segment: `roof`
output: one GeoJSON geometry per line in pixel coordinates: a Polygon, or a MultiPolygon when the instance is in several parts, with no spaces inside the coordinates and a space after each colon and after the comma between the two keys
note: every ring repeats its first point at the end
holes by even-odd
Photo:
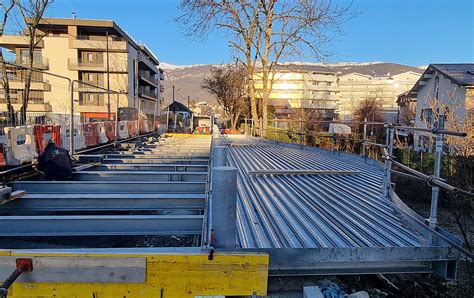
{"type": "Polygon", "coordinates": [[[281,71],[296,72],[314,72],[326,74],[335,74],[335,71],[327,67],[322,66],[318,65],[293,64],[292,64],[288,63],[290,64],[279,64],[275,66],[275,70],[281,71]]]}
{"type": "Polygon", "coordinates": [[[185,105],[180,102],[176,101],[173,101],[172,103],[163,109],[163,111],[180,112],[186,112],[191,113],[193,112],[189,109],[185,105]]]}
{"type": "Polygon", "coordinates": [[[431,64],[430,66],[438,71],[448,77],[457,84],[461,86],[474,86],[474,63],[472,64],[431,64]]]}
{"type": "Polygon", "coordinates": [[[327,67],[318,65],[314,65],[296,64],[278,64],[275,68],[275,69],[280,70],[299,71],[308,72],[316,72],[323,73],[333,74],[337,73],[333,70],[327,67]]]}
{"type": "Polygon", "coordinates": [[[337,72],[338,76],[347,74],[352,73],[357,73],[374,77],[388,76],[392,76],[411,71],[420,74],[424,71],[416,67],[415,67],[393,63],[368,63],[370,64],[346,65],[339,65],[331,66],[331,70],[332,69],[337,72]]]}
{"type": "Polygon", "coordinates": [[[118,24],[111,20],[80,19],[66,18],[44,18],[40,20],[40,25],[51,26],[78,26],[85,27],[108,28],[113,29],[120,35],[126,39],[132,46],[138,50],[143,50],[157,66],[159,62],[155,55],[144,45],[139,44],[126,32],[121,28],[118,24]]]}
{"type": "Polygon", "coordinates": [[[409,92],[408,97],[412,97],[416,96],[417,92],[420,88],[421,85],[420,82],[426,81],[432,78],[432,73],[438,72],[442,74],[451,80],[451,81],[460,86],[474,86],[474,64],[430,64],[409,92]]]}

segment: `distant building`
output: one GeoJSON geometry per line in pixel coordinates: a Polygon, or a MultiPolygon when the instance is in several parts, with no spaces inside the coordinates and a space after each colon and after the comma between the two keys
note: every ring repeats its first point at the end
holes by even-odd
{"type": "Polygon", "coordinates": [[[410,95],[410,91],[406,91],[397,96],[398,114],[397,119],[397,123],[404,126],[413,125],[415,121],[416,109],[416,96],[410,95]]]}
{"type": "MultiPolygon", "coordinates": [[[[119,107],[138,107],[139,98],[141,111],[148,115],[160,110],[161,88],[164,77],[158,61],[154,55],[146,46],[138,44],[113,21],[76,19],[47,18],[40,21],[39,30],[45,35],[34,51],[34,67],[73,79],[107,88],[107,75],[109,73],[110,89],[120,92],[119,99],[119,107]]],[[[31,87],[28,110],[38,112],[51,111],[57,113],[68,113],[70,108],[68,92],[64,90],[65,80],[41,74],[35,73],[34,82],[31,87]]],[[[76,86],[77,90],[74,96],[79,102],[75,109],[81,116],[99,118],[106,118],[110,103],[110,112],[115,113],[116,107],[116,95],[112,96],[110,102],[104,92],[84,85],[76,86]]],[[[0,39],[0,45],[15,54],[15,64],[28,65],[29,55],[28,44],[25,36],[3,35],[0,39]]],[[[24,76],[19,69],[11,68],[11,81],[10,88],[15,110],[19,111],[22,101],[22,91],[24,87],[24,76]]],[[[3,94],[0,97],[0,111],[6,111],[3,94]]]]}
{"type": "MultiPolygon", "coordinates": [[[[466,125],[472,128],[474,117],[474,64],[430,64],[420,78],[409,92],[409,96],[416,96],[416,113],[415,126],[419,127],[434,128],[441,116],[445,119],[446,128],[457,130],[466,128],[466,125]]],[[[419,149],[426,149],[429,138],[429,134],[420,133],[415,134],[415,146],[419,149]]]]}
{"type": "Polygon", "coordinates": [[[344,120],[351,120],[362,102],[367,99],[373,99],[379,102],[383,112],[383,117],[385,121],[396,122],[398,110],[397,101],[397,96],[401,93],[409,90],[418,79],[421,74],[412,71],[409,71],[392,75],[389,73],[381,76],[364,74],[354,72],[345,74],[338,77],[338,84],[340,92],[340,118],[344,120]]]}
{"type": "MultiPolygon", "coordinates": [[[[312,110],[319,113],[322,119],[331,120],[337,118],[337,114],[339,101],[336,73],[327,67],[308,65],[287,64],[289,65],[279,65],[274,72],[275,79],[269,101],[269,105],[274,111],[275,117],[281,119],[289,119],[296,109],[312,110]]],[[[256,97],[260,99],[262,95],[263,83],[260,73],[256,73],[254,81],[256,92],[256,97]]]]}
{"type": "Polygon", "coordinates": [[[167,131],[180,132],[188,132],[192,131],[193,113],[187,106],[182,103],[177,101],[173,101],[166,107],[162,111],[162,123],[166,123],[165,127],[167,131]]]}

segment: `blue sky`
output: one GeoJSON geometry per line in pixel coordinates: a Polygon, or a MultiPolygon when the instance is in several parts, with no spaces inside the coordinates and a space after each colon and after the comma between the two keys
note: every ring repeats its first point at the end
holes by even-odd
{"type": "MultiPolygon", "coordinates": [[[[353,7],[361,13],[345,25],[343,35],[338,35],[328,49],[332,54],[326,62],[352,61],[357,62],[375,61],[392,62],[413,65],[425,65],[432,63],[474,62],[474,0],[353,0],[353,7]]],[[[224,36],[220,34],[212,34],[205,42],[196,42],[183,35],[178,26],[172,19],[180,13],[177,9],[178,0],[55,0],[47,13],[48,16],[61,17],[71,17],[71,12],[75,12],[78,18],[113,19],[137,40],[148,45],[161,61],[173,64],[201,64],[210,63],[217,64],[229,61],[231,55],[224,36]]],[[[307,61],[316,62],[314,58],[308,57],[307,61]]]]}

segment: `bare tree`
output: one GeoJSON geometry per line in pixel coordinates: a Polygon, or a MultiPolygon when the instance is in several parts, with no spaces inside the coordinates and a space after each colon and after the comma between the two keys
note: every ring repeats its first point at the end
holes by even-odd
{"type": "Polygon", "coordinates": [[[21,119],[22,124],[26,124],[26,115],[30,91],[31,81],[34,63],[34,51],[45,35],[39,28],[39,26],[43,18],[44,13],[47,8],[53,1],[51,0],[15,0],[16,5],[25,24],[25,33],[28,40],[28,60],[27,60],[29,68],[26,72],[25,81],[25,87],[22,96],[21,119]]]}
{"type": "Polygon", "coordinates": [[[351,18],[354,14],[349,5],[339,5],[330,0],[302,0],[292,1],[262,0],[262,16],[259,25],[259,33],[263,35],[263,43],[256,45],[261,65],[261,73],[263,85],[262,92],[262,107],[263,129],[266,130],[268,121],[268,102],[275,80],[275,69],[282,58],[286,56],[292,57],[296,56],[301,57],[312,56],[321,61],[329,54],[324,47],[331,39],[328,33],[333,30],[340,31],[341,24],[351,18]]]}
{"type": "Polygon", "coordinates": [[[305,56],[309,54],[319,59],[325,56],[324,45],[330,40],[329,29],[340,29],[340,24],[352,16],[348,6],[341,6],[331,0],[248,0],[233,1],[223,0],[219,1],[205,0],[182,0],[180,6],[183,11],[183,15],[177,19],[184,24],[188,33],[193,36],[201,36],[205,35],[214,29],[222,29],[229,33],[231,38],[227,41],[239,54],[237,59],[243,63],[247,69],[249,94],[251,101],[252,119],[257,123],[257,103],[253,81],[257,61],[260,68],[261,78],[263,87],[260,106],[263,120],[263,131],[267,129],[268,115],[268,101],[275,79],[273,75],[275,67],[284,56],[305,56]]]}
{"type": "Polygon", "coordinates": [[[246,85],[245,81],[246,75],[245,69],[233,66],[226,67],[215,67],[211,70],[211,74],[209,78],[204,79],[202,87],[215,96],[219,104],[223,109],[226,116],[231,122],[231,128],[235,129],[239,119],[246,107],[246,102],[247,94],[245,89],[246,85]]]}
{"type": "Polygon", "coordinates": [[[258,125],[257,101],[256,100],[254,83],[253,83],[256,64],[258,56],[256,49],[260,43],[262,35],[258,34],[258,29],[262,5],[262,1],[252,0],[233,1],[225,0],[216,1],[210,0],[181,0],[179,7],[183,13],[176,20],[183,25],[188,36],[204,39],[210,31],[217,30],[223,31],[229,35],[228,44],[235,50],[237,63],[241,63],[245,68],[248,82],[247,87],[250,100],[251,112],[252,118],[255,124],[258,125]]]}
{"type": "MultiPolygon", "coordinates": [[[[2,83],[4,95],[4,99],[6,103],[7,107],[8,117],[8,122],[13,126],[15,122],[14,119],[14,111],[11,100],[10,93],[8,73],[7,68],[3,55],[3,48],[0,48],[0,60],[1,66],[0,64],[2,79],[2,83]]],[[[0,29],[0,36],[2,36],[7,23],[10,12],[14,9],[15,4],[14,0],[8,1],[1,1],[0,6],[4,13],[3,18],[0,29]]]]}

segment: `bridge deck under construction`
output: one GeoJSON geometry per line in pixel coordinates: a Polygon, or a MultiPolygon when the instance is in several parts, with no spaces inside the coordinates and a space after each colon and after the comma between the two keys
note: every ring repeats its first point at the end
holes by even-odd
{"type": "MultiPolygon", "coordinates": [[[[325,150],[271,142],[263,139],[243,136],[221,136],[219,142],[227,146],[227,163],[238,170],[237,228],[238,232],[237,248],[225,252],[236,253],[263,253],[269,255],[269,271],[270,275],[387,273],[408,272],[435,272],[444,276],[452,276],[459,254],[440,239],[436,245],[428,245],[429,230],[423,228],[423,220],[401,202],[395,194],[390,199],[383,195],[383,168],[377,162],[346,154],[335,154],[325,150]]],[[[26,191],[25,196],[0,206],[0,249],[14,249],[20,254],[22,247],[15,240],[61,236],[136,236],[185,235],[197,237],[192,247],[175,247],[172,252],[185,254],[191,250],[207,253],[206,235],[214,223],[208,219],[208,198],[211,185],[209,177],[212,136],[174,136],[154,141],[121,144],[121,149],[93,155],[81,156],[82,164],[77,165],[72,181],[57,181],[53,182],[29,180],[13,182],[13,190],[26,191]]],[[[136,253],[159,252],[161,248],[99,248],[81,245],[76,251],[83,253],[132,251],[136,253]]],[[[27,249],[46,249],[39,240],[27,249]]],[[[446,236],[456,240],[453,236],[439,230],[446,236]]]]}

